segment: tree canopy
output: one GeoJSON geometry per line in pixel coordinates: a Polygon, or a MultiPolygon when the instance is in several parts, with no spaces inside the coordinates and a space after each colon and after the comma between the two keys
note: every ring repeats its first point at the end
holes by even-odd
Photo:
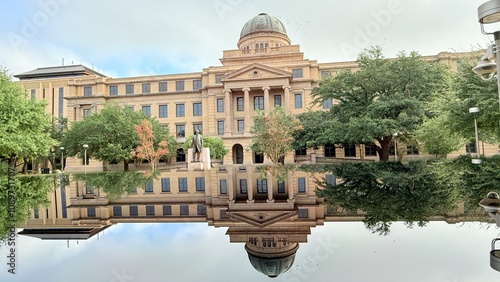
{"type": "Polygon", "coordinates": [[[63,145],[67,151],[67,156],[74,156],[83,157],[84,151],[82,145],[87,143],[88,147],[87,152],[88,156],[102,161],[113,162],[123,161],[125,170],[128,170],[128,162],[135,158],[130,154],[136,147],[140,145],[140,140],[134,126],[141,124],[144,119],[148,119],[151,123],[154,135],[153,142],[156,148],[161,141],[167,141],[169,154],[175,153],[175,141],[174,137],[170,135],[168,129],[162,127],[157,120],[147,117],[142,112],[135,112],[126,107],[122,107],[115,104],[106,104],[102,110],[85,118],[80,121],[72,123],[70,128],[64,138],[63,145]]]}
{"type": "Polygon", "coordinates": [[[394,134],[413,136],[426,117],[432,115],[427,109],[429,103],[435,95],[450,90],[451,84],[451,76],[449,70],[442,64],[426,62],[415,51],[408,54],[401,52],[394,60],[383,57],[381,48],[375,47],[361,53],[358,58],[360,68],[357,72],[343,71],[332,77],[320,82],[319,87],[313,89],[312,94],[317,104],[332,99],[333,105],[327,113],[308,112],[298,116],[303,123],[304,131],[296,137],[313,137],[318,141],[297,141],[296,145],[316,146],[328,144],[360,144],[373,145],[378,154],[381,161],[386,161],[389,157],[389,147],[394,134]]]}
{"type": "Polygon", "coordinates": [[[48,114],[45,113],[45,102],[28,98],[25,91],[19,86],[12,81],[6,70],[0,70],[0,159],[7,159],[13,167],[17,159],[24,158],[36,158],[47,155],[51,147],[55,142],[50,136],[49,129],[51,126],[51,120],[48,114]]]}

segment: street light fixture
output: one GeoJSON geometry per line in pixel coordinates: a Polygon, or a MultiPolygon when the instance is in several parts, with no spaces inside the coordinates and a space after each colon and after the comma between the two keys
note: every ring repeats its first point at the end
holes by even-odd
{"type": "Polygon", "coordinates": [[[83,144],[84,152],[84,173],[86,173],[87,158],[87,154],[88,144],[83,144]]]}
{"type": "Polygon", "coordinates": [[[469,108],[469,113],[473,114],[474,119],[475,139],[475,157],[472,158],[472,163],[475,164],[481,164],[482,160],[480,159],[479,146],[478,130],[477,123],[477,119],[476,117],[480,110],[479,107],[473,107],[469,108]]]}
{"type": "Polygon", "coordinates": [[[60,148],[61,152],[61,171],[64,172],[64,157],[63,159],[64,153],[64,147],[61,146],[60,148]]]}
{"type": "MultiPolygon", "coordinates": [[[[480,75],[484,79],[491,79],[493,76],[493,74],[496,70],[496,64],[500,63],[500,31],[490,32],[485,31],[484,24],[496,23],[500,22],[500,0],[491,0],[485,3],[484,3],[478,7],[478,20],[480,24],[482,33],[486,35],[494,34],[494,44],[489,46],[485,55],[483,55],[480,61],[477,66],[472,69],[476,74],[480,75]]],[[[497,78],[499,101],[500,106],[500,79],[498,79],[498,71],[497,73],[497,78]]]]}
{"type": "MultiPolygon", "coordinates": [[[[482,199],[479,203],[480,206],[483,207],[486,212],[488,212],[489,216],[495,220],[496,225],[500,227],[500,197],[498,193],[494,192],[489,192],[486,198],[482,199]]],[[[500,238],[493,239],[491,244],[490,259],[490,267],[497,271],[500,271],[500,249],[495,249],[495,243],[500,240],[500,238]]]]}

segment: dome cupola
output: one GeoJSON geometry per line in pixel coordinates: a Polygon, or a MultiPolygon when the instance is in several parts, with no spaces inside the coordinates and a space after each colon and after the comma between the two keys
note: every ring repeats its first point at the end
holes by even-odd
{"type": "Polygon", "coordinates": [[[240,33],[240,38],[238,44],[238,49],[250,51],[254,49],[258,52],[268,48],[286,46],[290,45],[290,40],[287,35],[285,27],[280,20],[265,13],[261,13],[249,20],[243,27],[240,33]]]}

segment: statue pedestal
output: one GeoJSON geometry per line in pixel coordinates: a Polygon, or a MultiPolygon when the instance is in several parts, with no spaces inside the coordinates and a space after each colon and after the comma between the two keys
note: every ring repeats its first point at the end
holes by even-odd
{"type": "Polygon", "coordinates": [[[201,152],[200,153],[200,158],[199,160],[195,162],[194,160],[193,149],[189,147],[187,157],[188,170],[196,170],[211,169],[210,150],[209,148],[203,148],[201,152]]]}

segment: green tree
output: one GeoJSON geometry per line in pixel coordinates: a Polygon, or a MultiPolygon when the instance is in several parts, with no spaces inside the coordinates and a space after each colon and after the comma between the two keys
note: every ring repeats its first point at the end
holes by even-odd
{"type": "MultiPolygon", "coordinates": [[[[203,140],[204,146],[210,149],[210,158],[215,159],[223,159],[224,156],[228,153],[228,149],[224,146],[222,138],[221,138],[217,136],[202,136],[203,140]]],[[[186,153],[188,149],[192,147],[192,143],[193,137],[195,135],[190,135],[186,140],[183,145],[183,148],[186,153]]]]}
{"type": "Polygon", "coordinates": [[[286,113],[282,107],[276,107],[268,114],[261,111],[254,117],[254,124],[250,131],[253,135],[251,146],[254,152],[261,153],[268,157],[274,165],[281,163],[285,156],[294,149],[293,146],[295,132],[301,129],[300,121],[294,116],[286,113]]]}
{"type": "Polygon", "coordinates": [[[437,158],[446,158],[447,154],[457,150],[465,143],[463,138],[454,131],[450,131],[447,125],[447,116],[441,115],[426,120],[422,125],[422,127],[417,130],[416,135],[417,139],[421,142],[423,149],[428,153],[433,155],[437,158]]]}
{"type": "Polygon", "coordinates": [[[116,200],[125,195],[133,193],[139,187],[143,187],[149,181],[153,181],[157,176],[159,172],[148,174],[136,171],[128,171],[126,172],[107,172],[89,173],[85,174],[81,173],[73,173],[73,179],[77,181],[83,181],[85,184],[105,193],[107,198],[116,200]]]}
{"type": "MultiPolygon", "coordinates": [[[[321,103],[326,100],[333,99],[333,106],[327,114],[307,113],[301,116],[305,132],[302,136],[319,136],[320,142],[313,142],[315,146],[328,144],[359,144],[374,145],[381,161],[387,161],[389,157],[389,147],[393,138],[393,134],[412,136],[429,114],[427,106],[433,96],[443,91],[449,91],[451,83],[450,71],[442,64],[425,62],[415,51],[408,54],[401,52],[396,59],[388,59],[383,57],[381,49],[376,47],[361,53],[358,58],[360,70],[353,72],[343,71],[332,77],[321,82],[319,86],[311,91],[316,103],[321,103]],[[308,123],[307,121],[318,122],[320,118],[324,118],[320,125],[308,123]],[[306,132],[312,130],[316,132],[306,132]]],[[[298,143],[308,144],[306,140],[298,143]]]]}
{"type": "Polygon", "coordinates": [[[434,216],[454,209],[458,199],[455,187],[444,181],[440,181],[432,166],[421,161],[406,164],[389,162],[352,163],[345,163],[332,166],[327,169],[343,181],[336,185],[332,185],[323,180],[318,182],[320,189],[316,190],[319,197],[324,197],[327,204],[333,206],[339,206],[347,210],[362,210],[366,212],[364,222],[367,228],[373,232],[385,235],[389,233],[391,222],[403,220],[409,227],[416,225],[423,226],[434,216]]]}
{"type": "Polygon", "coordinates": [[[42,156],[46,156],[54,142],[49,133],[51,122],[49,115],[45,113],[45,102],[27,98],[26,92],[12,81],[7,71],[3,68],[0,73],[0,159],[6,159],[11,167],[15,167],[18,159],[35,159],[42,156]]]}
{"type": "Polygon", "coordinates": [[[87,153],[89,157],[108,162],[116,162],[123,161],[124,165],[124,170],[128,170],[128,162],[135,158],[130,154],[136,147],[140,145],[140,141],[136,131],[135,126],[140,124],[145,117],[151,122],[154,135],[154,145],[156,146],[162,141],[166,141],[169,146],[169,152],[172,152],[176,140],[170,135],[168,129],[162,128],[158,121],[145,116],[141,113],[132,111],[126,107],[122,107],[115,104],[106,104],[102,110],[77,122],[72,123],[70,128],[64,138],[63,144],[68,156],[74,156],[83,157],[84,153],[82,146],[84,144],[88,145],[87,153]]]}

